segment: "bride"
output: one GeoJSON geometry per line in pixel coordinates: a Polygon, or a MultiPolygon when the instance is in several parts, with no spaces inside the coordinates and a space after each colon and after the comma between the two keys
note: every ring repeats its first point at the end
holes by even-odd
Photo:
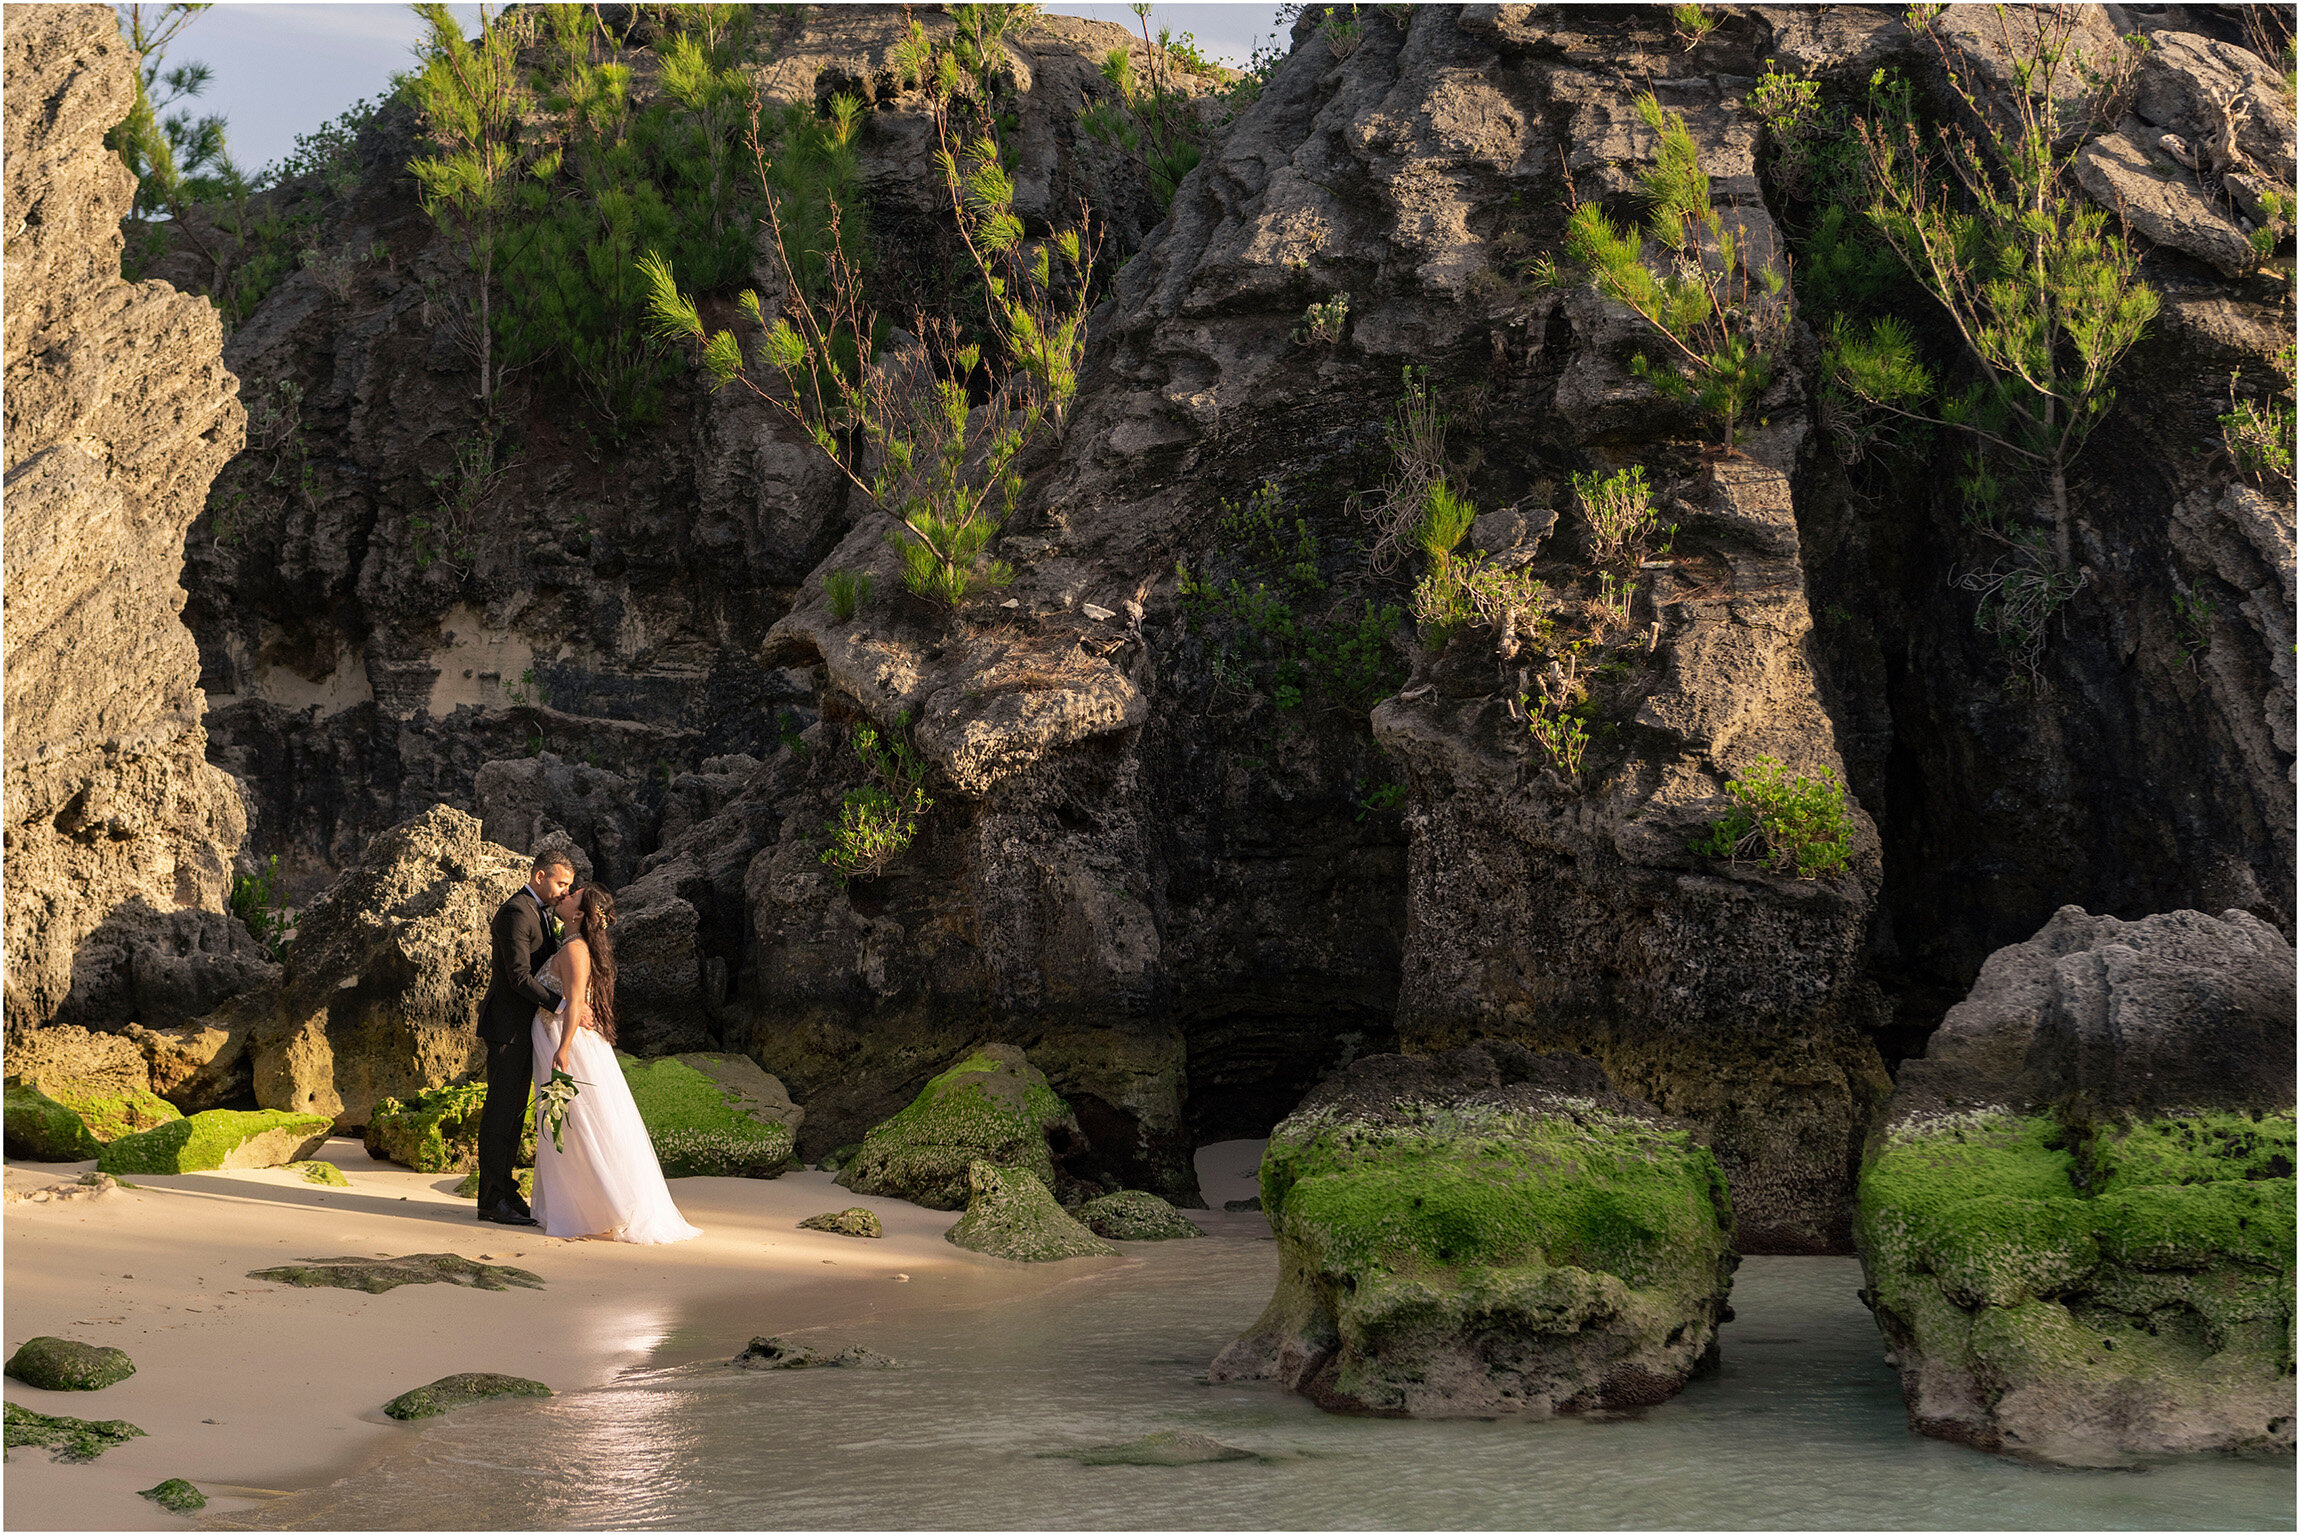
{"type": "Polygon", "coordinates": [[[562,1151],[540,1122],[537,1129],[533,1213],[549,1237],[598,1237],[647,1245],[683,1241],[702,1234],[683,1219],[672,1200],[650,1140],[613,1048],[615,965],[609,931],[614,919],[612,897],[596,883],[570,891],[552,909],[566,926],[567,938],[545,967],[545,983],[562,997],[555,1012],[537,1011],[532,1025],[537,1088],[546,1086],[555,1070],[564,1070],[582,1085],[566,1114],[562,1151]]]}

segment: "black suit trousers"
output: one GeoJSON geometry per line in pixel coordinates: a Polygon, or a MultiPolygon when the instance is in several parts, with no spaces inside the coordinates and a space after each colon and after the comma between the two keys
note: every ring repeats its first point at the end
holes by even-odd
{"type": "Polygon", "coordinates": [[[533,1086],[533,1048],[531,1027],[509,1041],[487,1041],[486,1091],[478,1135],[478,1204],[481,1211],[491,1210],[498,1201],[508,1201],[517,1209],[525,1205],[518,1192],[514,1168],[525,1113],[533,1086]]]}

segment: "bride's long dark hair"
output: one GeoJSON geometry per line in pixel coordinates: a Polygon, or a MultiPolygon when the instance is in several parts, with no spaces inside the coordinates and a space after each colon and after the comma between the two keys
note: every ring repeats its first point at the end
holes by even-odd
{"type": "Polygon", "coordinates": [[[577,934],[587,942],[590,958],[590,978],[587,999],[594,1027],[611,1047],[617,1042],[614,1012],[616,965],[609,931],[615,919],[613,898],[605,887],[591,883],[575,891],[580,913],[577,934]]]}

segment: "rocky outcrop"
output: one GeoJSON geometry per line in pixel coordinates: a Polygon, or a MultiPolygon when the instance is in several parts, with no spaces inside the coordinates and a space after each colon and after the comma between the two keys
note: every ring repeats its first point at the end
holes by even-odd
{"type": "Polygon", "coordinates": [[[1084,1256],[1115,1256],[1118,1252],[1061,1209],[1034,1168],[1000,1167],[978,1159],[967,1170],[969,1194],[962,1217],[944,1234],[950,1244],[1014,1262],[1044,1262],[1084,1256]]]}
{"type": "MultiPolygon", "coordinates": [[[[158,282],[123,282],[119,222],[132,200],[134,179],[102,139],[133,103],[135,62],[108,7],[11,5],[4,33],[6,269],[5,366],[5,731],[7,1010],[11,1042],[66,1010],[68,998],[121,987],[127,957],[113,950],[109,976],[74,958],[81,941],[134,903],[163,929],[184,914],[222,912],[245,822],[237,786],[207,762],[197,651],[182,622],[181,546],[216,474],[241,446],[245,422],[213,307],[158,282]]],[[[240,954],[227,943],[221,967],[192,988],[228,989],[249,979],[240,954]]],[[[89,1005],[78,1021],[116,1026],[135,1016],[89,1005]]]]}
{"type": "Polygon", "coordinates": [[[1006,1170],[1029,1173],[1052,1195],[1059,1161],[1076,1151],[1080,1138],[1076,1118],[1020,1050],[1006,1044],[981,1045],[929,1082],[909,1107],[871,1130],[836,1179],[839,1184],[858,1193],[900,1198],[934,1209],[961,1209],[970,1203],[970,1166],[984,1160],[1006,1170]]]}
{"type": "Polygon", "coordinates": [[[477,820],[445,805],[372,839],[361,861],[302,911],[283,977],[277,986],[247,995],[198,1023],[213,1051],[192,1079],[218,1080],[244,1059],[259,1105],[327,1116],[342,1130],[363,1127],[379,1098],[405,1098],[474,1076],[484,1065],[476,1018],[491,974],[490,922],[496,908],[527,879],[530,858],[484,841],[477,820]]]}
{"type": "Polygon", "coordinates": [[[1733,1269],[1732,1207],[1716,1162],[1685,1127],[1613,1092],[1589,1059],[1461,1050],[1424,1058],[1368,1057],[1320,1088],[1273,1133],[1261,1168],[1262,1202],[1280,1242],[1279,1288],[1259,1321],[1212,1363],[1210,1381],[1274,1379],[1332,1409],[1425,1417],[1530,1415],[1656,1404],[1674,1395],[1713,1352],[1733,1269]]]}
{"type": "Polygon", "coordinates": [[[2128,923],[2066,907],[2033,940],[1992,955],[1971,995],[1949,1014],[1922,1061],[1909,1061],[1863,1172],[1858,1232],[1872,1306],[1900,1372],[1912,1427],[1935,1436],[2077,1465],[2111,1463],[2146,1454],[2291,1445],[2293,1441],[2294,1101],[2292,945],[2249,914],[2178,912],[2128,923]]]}

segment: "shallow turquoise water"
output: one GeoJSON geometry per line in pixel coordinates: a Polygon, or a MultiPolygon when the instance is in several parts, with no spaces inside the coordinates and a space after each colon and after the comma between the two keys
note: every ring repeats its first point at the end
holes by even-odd
{"type": "MultiPolygon", "coordinates": [[[[709,1362],[651,1370],[546,1402],[487,1404],[410,1435],[404,1448],[345,1480],[210,1525],[273,1528],[1753,1528],[2293,1528],[2293,1458],[2212,1458],[2114,1472],[2039,1468],[1910,1435],[1850,1258],[1754,1258],[1738,1271],[1720,1376],[1695,1382],[1675,1401],[1641,1413],[1540,1422],[1417,1422],[1336,1417],[1275,1389],[1206,1385],[1204,1365],[1257,1314],[1271,1290],[1276,1252],[1256,1219],[1231,1219],[1216,1239],[1130,1247],[1130,1261],[1018,1298],[988,1275],[972,1291],[800,1335],[816,1345],[859,1342],[903,1361],[899,1372],[740,1372],[709,1362]],[[1173,1468],[1081,1465],[1057,1452],[1124,1441],[1164,1428],[1193,1429],[1274,1459],[1173,1468]]],[[[758,1330],[735,1317],[696,1317],[680,1341],[723,1360],[758,1330]]]]}

